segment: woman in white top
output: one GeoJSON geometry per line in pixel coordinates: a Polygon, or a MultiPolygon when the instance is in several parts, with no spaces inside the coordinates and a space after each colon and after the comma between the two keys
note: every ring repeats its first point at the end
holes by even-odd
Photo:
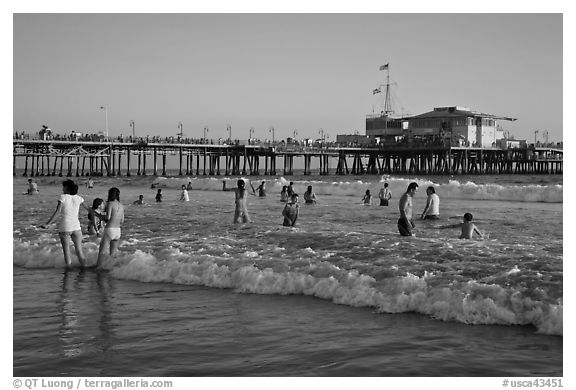
{"type": "Polygon", "coordinates": [[[182,185],[181,188],[180,201],[189,201],[189,197],[188,192],[185,185],[182,185]]]}
{"type": "Polygon", "coordinates": [[[86,266],[85,257],[82,248],[82,237],[81,226],[78,218],[79,210],[81,204],[88,212],[92,213],[93,211],[83,203],[84,199],[77,194],[78,190],[78,186],[71,180],[67,180],[62,183],[63,192],[58,201],[57,207],[53,214],[45,225],[39,225],[44,229],[53,222],[52,221],[58,213],[62,213],[58,225],[59,235],[64,254],[64,259],[67,267],[71,267],[71,257],[68,236],[72,239],[78,259],[82,267],[86,266]]]}

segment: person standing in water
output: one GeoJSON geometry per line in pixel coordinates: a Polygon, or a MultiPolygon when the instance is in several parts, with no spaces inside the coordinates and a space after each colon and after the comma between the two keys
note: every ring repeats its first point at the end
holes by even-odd
{"type": "Polygon", "coordinates": [[[288,186],[287,191],[289,199],[291,199],[291,198],[294,193],[293,184],[295,184],[291,181],[288,186]]]}
{"type": "Polygon", "coordinates": [[[258,186],[256,190],[258,191],[259,197],[266,197],[265,181],[262,181],[260,185],[258,186]]]}
{"type": "Polygon", "coordinates": [[[280,194],[280,202],[288,202],[289,200],[288,191],[287,193],[288,186],[283,186],[282,190],[280,194]]]}
{"type": "Polygon", "coordinates": [[[427,202],[421,216],[421,219],[439,219],[439,205],[440,201],[439,197],[435,192],[434,186],[429,186],[426,191],[427,195],[427,202]]]}
{"type": "Polygon", "coordinates": [[[192,183],[193,182],[189,181],[186,187],[186,188],[187,191],[191,191],[192,189],[192,183]]]}
{"type": "Polygon", "coordinates": [[[366,190],[366,192],[362,200],[365,206],[366,205],[371,205],[372,203],[372,196],[370,192],[370,190],[366,190]]]}
{"type": "Polygon", "coordinates": [[[412,181],[409,185],[405,194],[403,194],[399,201],[399,205],[400,217],[398,221],[398,230],[402,236],[413,236],[412,230],[416,227],[412,221],[412,214],[413,210],[412,199],[418,188],[418,184],[412,181]]]}
{"type": "Polygon", "coordinates": [[[163,190],[159,189],[158,188],[157,193],[155,197],[156,202],[162,202],[162,195],[161,191],[163,190]]]}
{"type": "Polygon", "coordinates": [[[78,186],[71,180],[67,180],[62,183],[62,188],[63,194],[61,194],[57,204],[56,210],[45,224],[39,226],[45,230],[52,222],[58,213],[62,214],[58,224],[59,235],[64,255],[64,260],[67,267],[71,267],[72,262],[71,258],[69,242],[70,237],[74,245],[76,254],[82,267],[86,267],[86,262],[82,247],[82,234],[81,227],[78,216],[81,204],[90,214],[94,211],[84,204],[84,199],[77,194],[78,190],[78,186]]]}
{"type": "Polygon", "coordinates": [[[317,199],[315,194],[312,189],[312,185],[308,186],[307,190],[304,194],[305,203],[308,204],[313,204],[317,202],[317,199]]]}
{"type": "Polygon", "coordinates": [[[245,184],[244,180],[240,179],[237,183],[237,187],[235,190],[235,208],[234,223],[244,223],[251,222],[248,212],[247,207],[247,192],[245,188],[245,184]]]}
{"type": "Polygon", "coordinates": [[[179,200],[182,201],[189,201],[189,197],[188,192],[185,185],[182,185],[181,187],[181,191],[179,200]]]}
{"type": "Polygon", "coordinates": [[[94,182],[92,178],[90,176],[86,184],[86,186],[88,189],[92,189],[94,186],[94,182]]]}
{"type": "Polygon", "coordinates": [[[380,189],[378,196],[380,200],[380,206],[388,206],[389,204],[389,200],[391,199],[392,195],[389,189],[388,188],[388,184],[389,183],[385,182],[383,188],[380,189]]]}
{"type": "Polygon", "coordinates": [[[282,214],[284,218],[283,226],[291,226],[291,227],[295,226],[296,221],[299,215],[298,194],[293,194],[290,202],[286,204],[283,210],[282,214]]]}
{"type": "Polygon", "coordinates": [[[124,222],[124,208],[120,201],[120,190],[115,187],[109,189],[108,194],[108,198],[106,206],[106,214],[104,215],[96,213],[96,215],[106,222],[106,224],[99,247],[98,259],[96,264],[97,268],[101,265],[106,247],[109,246],[109,253],[111,257],[114,257],[118,249],[121,236],[121,227],[124,222]]]}
{"type": "Polygon", "coordinates": [[[103,199],[99,198],[95,198],[92,205],[92,209],[94,212],[88,212],[88,219],[89,220],[88,227],[88,234],[92,236],[95,235],[99,237],[103,230],[102,220],[97,216],[96,217],[95,212],[100,213],[103,212],[103,207],[104,203],[103,199]]]}

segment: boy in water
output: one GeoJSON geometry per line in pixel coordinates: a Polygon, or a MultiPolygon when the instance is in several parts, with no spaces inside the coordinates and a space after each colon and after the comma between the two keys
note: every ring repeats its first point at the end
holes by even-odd
{"type": "Polygon", "coordinates": [[[162,195],[161,191],[163,190],[159,189],[158,188],[157,193],[155,197],[156,202],[162,202],[162,195]]]}
{"type": "Polygon", "coordinates": [[[237,188],[233,191],[235,191],[235,208],[234,223],[242,223],[251,222],[248,213],[246,201],[247,199],[247,192],[245,188],[245,184],[244,180],[240,179],[237,183],[237,188]]]}
{"type": "Polygon", "coordinates": [[[439,228],[445,229],[443,228],[452,228],[461,227],[461,232],[460,239],[471,239],[474,233],[476,233],[482,238],[484,238],[482,234],[475,225],[472,221],[474,216],[470,213],[465,213],[463,217],[463,222],[457,224],[444,226],[439,228]]]}
{"type": "Polygon", "coordinates": [[[392,195],[388,187],[389,186],[387,182],[385,182],[383,188],[380,189],[378,196],[380,200],[380,206],[388,206],[389,204],[389,200],[391,199],[392,195]]]}
{"type": "Polygon", "coordinates": [[[139,199],[133,202],[134,205],[143,205],[144,203],[144,197],[143,195],[139,195],[139,199]]]}
{"type": "Polygon", "coordinates": [[[38,184],[31,179],[28,179],[28,185],[27,194],[30,195],[38,194],[39,193],[37,185],[38,184]]]}
{"type": "Polygon", "coordinates": [[[291,226],[291,227],[295,226],[296,221],[299,215],[298,194],[294,193],[291,198],[291,201],[285,205],[282,214],[284,217],[283,226],[291,226]]]}

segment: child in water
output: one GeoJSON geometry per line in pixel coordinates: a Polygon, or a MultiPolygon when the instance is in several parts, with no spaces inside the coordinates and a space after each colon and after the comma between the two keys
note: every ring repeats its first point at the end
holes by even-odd
{"type": "Polygon", "coordinates": [[[283,226],[295,226],[296,221],[299,215],[298,195],[294,193],[292,196],[291,201],[285,205],[282,214],[284,217],[283,226]]]}
{"type": "MultiPolygon", "coordinates": [[[[88,219],[89,220],[88,227],[88,235],[96,235],[100,237],[103,230],[102,220],[93,212],[88,212],[88,219]]],[[[104,203],[103,199],[99,198],[94,198],[92,206],[92,210],[96,212],[101,213],[104,211],[103,208],[104,203]]]]}
{"type": "Polygon", "coordinates": [[[246,202],[247,198],[247,192],[245,188],[245,184],[244,180],[240,179],[237,183],[237,187],[235,190],[235,208],[234,223],[244,223],[251,222],[250,218],[248,214],[247,206],[246,202]]]}
{"type": "Polygon", "coordinates": [[[284,203],[289,201],[288,190],[287,192],[288,186],[283,186],[282,190],[280,194],[280,202],[284,202],[284,203]]]}
{"type": "Polygon", "coordinates": [[[161,191],[163,190],[159,189],[158,188],[157,193],[155,197],[156,202],[162,202],[162,195],[161,191]]]}
{"type": "Polygon", "coordinates": [[[366,192],[362,200],[365,206],[366,205],[371,205],[372,203],[372,197],[370,191],[371,190],[366,190],[366,192]]]}
{"type": "Polygon", "coordinates": [[[139,199],[133,202],[134,205],[143,205],[144,203],[144,197],[143,195],[139,195],[139,199]]]}
{"type": "Polygon", "coordinates": [[[180,201],[189,201],[189,197],[188,192],[185,185],[183,185],[181,186],[180,201]]]}
{"type": "Polygon", "coordinates": [[[446,228],[452,228],[461,227],[461,232],[460,239],[471,239],[476,232],[481,238],[484,238],[482,234],[472,221],[474,216],[470,213],[465,213],[463,217],[463,222],[456,224],[439,227],[443,229],[446,228]]]}

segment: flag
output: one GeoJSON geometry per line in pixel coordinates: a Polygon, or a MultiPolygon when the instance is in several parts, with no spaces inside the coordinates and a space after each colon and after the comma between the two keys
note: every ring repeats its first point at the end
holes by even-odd
{"type": "Polygon", "coordinates": [[[373,90],[373,94],[376,94],[381,92],[381,90],[382,89],[378,88],[373,90]]]}
{"type": "Polygon", "coordinates": [[[381,71],[383,70],[387,70],[389,66],[388,62],[387,64],[380,66],[379,70],[381,71]]]}

